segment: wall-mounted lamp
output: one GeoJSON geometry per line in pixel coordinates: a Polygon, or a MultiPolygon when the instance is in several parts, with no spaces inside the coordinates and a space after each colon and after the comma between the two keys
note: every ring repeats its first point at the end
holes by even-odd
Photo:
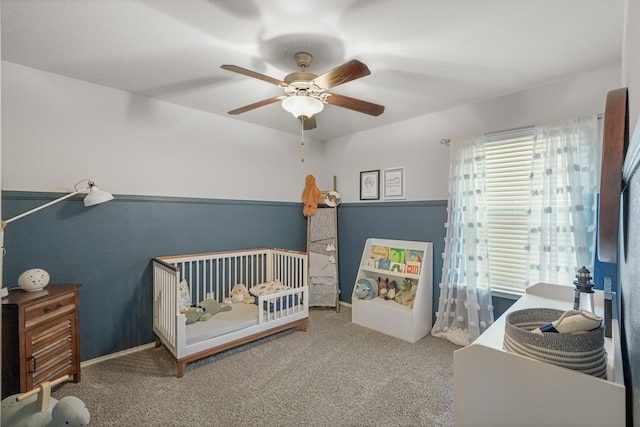
{"type": "Polygon", "coordinates": [[[7,220],[2,220],[1,229],[4,230],[8,224],[16,220],[29,215],[80,193],[86,190],[89,190],[89,194],[84,198],[84,205],[87,207],[102,203],[108,201],[115,199],[112,194],[99,189],[98,188],[93,181],[87,179],[79,182],[74,186],[75,191],[47,203],[23,213],[11,218],[7,220]],[[85,184],[81,188],[77,188],[82,184],[85,184]]]}
{"type": "MultiPolygon", "coordinates": [[[[84,199],[84,205],[87,207],[95,205],[115,199],[112,194],[99,189],[93,181],[87,179],[79,182],[74,187],[75,191],[30,210],[6,220],[2,220],[0,232],[0,242],[2,253],[4,255],[4,231],[7,225],[12,222],[55,204],[78,194],[89,189],[89,192],[84,199]]],[[[6,297],[9,291],[3,286],[0,290],[0,297],[6,297]]]]}

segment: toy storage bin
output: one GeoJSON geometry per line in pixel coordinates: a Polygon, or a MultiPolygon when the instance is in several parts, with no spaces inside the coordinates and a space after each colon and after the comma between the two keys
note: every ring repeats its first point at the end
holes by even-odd
{"type": "Polygon", "coordinates": [[[510,312],[506,318],[503,349],[538,360],[606,379],[607,355],[604,346],[604,324],[594,330],[581,333],[564,333],[544,332],[540,334],[530,332],[543,325],[559,319],[564,312],[556,309],[538,308],[532,308],[510,312]]]}

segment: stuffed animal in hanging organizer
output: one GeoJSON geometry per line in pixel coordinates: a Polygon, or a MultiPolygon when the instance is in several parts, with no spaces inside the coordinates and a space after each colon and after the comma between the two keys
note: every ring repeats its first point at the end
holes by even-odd
{"type": "Polygon", "coordinates": [[[230,296],[232,303],[245,303],[249,304],[254,303],[255,299],[249,292],[244,284],[237,284],[232,288],[230,296]]]}
{"type": "Polygon", "coordinates": [[[306,176],[305,183],[305,187],[302,194],[303,209],[303,213],[305,217],[313,216],[316,212],[318,203],[322,201],[322,195],[321,191],[317,188],[316,183],[315,177],[310,174],[306,176]]]}

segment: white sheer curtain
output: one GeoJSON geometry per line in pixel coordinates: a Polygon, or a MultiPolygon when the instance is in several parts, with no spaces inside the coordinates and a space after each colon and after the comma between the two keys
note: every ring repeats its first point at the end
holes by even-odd
{"type": "MultiPolygon", "coordinates": [[[[597,118],[591,117],[550,123],[526,129],[519,138],[520,148],[527,147],[519,155],[531,156],[530,170],[525,160],[523,173],[513,177],[509,183],[524,201],[519,209],[502,212],[505,207],[488,196],[486,177],[504,173],[505,163],[497,162],[491,152],[495,139],[493,133],[491,143],[483,136],[462,140],[452,141],[447,228],[438,310],[432,334],[460,345],[468,345],[493,323],[489,258],[487,210],[491,209],[491,233],[517,247],[521,256],[513,258],[515,265],[509,265],[527,285],[543,282],[571,285],[579,268],[584,265],[592,271],[595,257],[596,211],[599,168],[599,144],[597,118]]],[[[506,148],[500,156],[506,162],[512,162],[509,138],[505,136],[506,148]]],[[[497,252],[501,246],[501,241],[493,241],[491,248],[497,252]]]]}
{"type": "Polygon", "coordinates": [[[448,214],[444,257],[438,310],[432,335],[445,338],[459,345],[467,345],[480,335],[493,321],[486,235],[485,161],[484,154],[484,136],[474,138],[451,141],[451,164],[450,168],[448,214]]]}
{"type": "Polygon", "coordinates": [[[585,266],[594,272],[597,200],[599,169],[599,146],[597,116],[587,118],[573,119],[535,126],[535,132],[530,187],[531,192],[529,215],[529,285],[544,282],[571,285],[579,268],[585,266]]]}

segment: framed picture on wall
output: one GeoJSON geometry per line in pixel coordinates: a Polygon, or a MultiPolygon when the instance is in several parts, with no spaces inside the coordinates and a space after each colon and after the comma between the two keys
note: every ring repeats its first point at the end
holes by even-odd
{"type": "Polygon", "coordinates": [[[360,172],[360,200],[379,200],[380,196],[380,185],[379,187],[380,170],[372,170],[368,171],[360,172]]]}
{"type": "Polygon", "coordinates": [[[405,167],[399,167],[397,168],[383,169],[383,195],[384,199],[406,199],[405,190],[405,167]]]}

